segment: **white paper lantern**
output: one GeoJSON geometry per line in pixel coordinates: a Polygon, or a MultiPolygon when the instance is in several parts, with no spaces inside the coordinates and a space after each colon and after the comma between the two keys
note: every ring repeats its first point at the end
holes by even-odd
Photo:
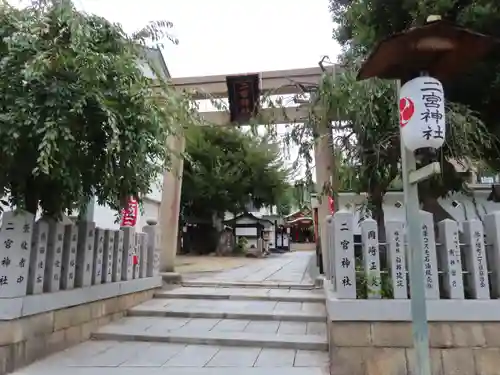
{"type": "Polygon", "coordinates": [[[439,148],[443,145],[445,138],[445,121],[444,92],[442,84],[436,79],[431,77],[423,76],[411,80],[401,87],[399,103],[401,132],[402,140],[406,148],[412,151],[422,148],[439,148]]]}

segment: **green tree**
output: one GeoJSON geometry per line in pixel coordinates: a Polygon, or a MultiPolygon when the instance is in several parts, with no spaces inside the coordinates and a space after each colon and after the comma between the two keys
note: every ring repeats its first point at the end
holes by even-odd
{"type": "MultiPolygon", "coordinates": [[[[318,87],[311,91],[312,105],[307,125],[294,127],[289,136],[301,149],[310,150],[313,140],[318,137],[318,128],[327,126],[332,132],[332,142],[342,162],[336,162],[334,184],[323,188],[323,194],[330,194],[340,191],[347,175],[353,175],[351,190],[368,192],[367,208],[378,222],[382,238],[384,234],[383,198],[387,190],[400,181],[400,154],[396,83],[374,79],[361,82],[355,81],[360,64],[378,41],[394,32],[422,23],[429,14],[440,14],[450,18],[443,8],[447,5],[461,3],[466,9],[458,7],[455,19],[471,21],[461,23],[469,26],[473,19],[484,24],[498,19],[498,6],[494,6],[492,1],[479,2],[465,1],[432,1],[435,7],[424,11],[427,1],[393,2],[373,0],[359,0],[353,1],[331,0],[331,9],[335,25],[334,36],[344,47],[338,61],[343,65],[333,73],[326,71],[318,87]],[[485,9],[496,11],[495,15],[486,14],[485,9]]],[[[495,134],[496,113],[489,115],[485,110],[489,105],[479,106],[472,102],[488,103],[498,99],[497,78],[485,79],[486,75],[497,75],[499,71],[494,60],[488,60],[490,72],[486,73],[475,70],[470,74],[469,81],[477,80],[490,89],[479,87],[472,94],[466,89],[459,93],[457,87],[467,87],[448,83],[445,89],[451,93],[446,104],[447,134],[445,145],[436,155],[423,154],[419,162],[420,166],[436,160],[441,162],[442,174],[418,185],[423,208],[433,213],[436,220],[442,220],[447,213],[437,202],[437,198],[445,195],[449,192],[461,190],[467,192],[463,174],[457,172],[450,161],[462,162],[468,167],[485,159],[498,161],[498,139],[495,134]],[[476,97],[468,101],[460,99],[459,95],[476,97]]],[[[301,157],[307,161],[310,157],[308,152],[301,157]]],[[[492,33],[484,28],[475,28],[480,31],[492,33]]]]}
{"type": "Polygon", "coordinates": [[[192,218],[210,220],[215,217],[219,219],[223,218],[225,212],[238,213],[244,212],[246,205],[251,202],[258,207],[268,205],[276,205],[281,202],[288,186],[286,181],[289,171],[284,167],[277,147],[266,140],[235,128],[213,127],[206,126],[192,129],[187,133],[186,146],[186,160],[185,160],[181,202],[182,214],[185,219],[192,218]]]}
{"type": "MultiPolygon", "coordinates": [[[[493,0],[442,0],[432,1],[420,0],[406,1],[360,0],[351,1],[339,0],[330,0],[330,8],[335,26],[334,37],[342,46],[346,55],[365,56],[378,42],[392,34],[416,25],[422,25],[428,15],[437,14],[450,21],[478,32],[500,38],[500,2],[493,0]]],[[[486,58],[464,74],[456,77],[452,81],[444,82],[447,99],[453,102],[464,104],[477,113],[477,115],[496,136],[500,136],[500,117],[497,110],[500,103],[500,49],[496,48],[486,58]]],[[[477,144],[484,149],[483,156],[492,168],[496,170],[500,169],[500,160],[498,152],[498,140],[489,145],[477,144]]]]}
{"type": "Polygon", "coordinates": [[[278,215],[282,216],[286,216],[290,214],[292,209],[293,199],[293,187],[289,184],[284,190],[284,191],[280,196],[277,203],[277,209],[278,215]]]}
{"type": "MultiPolygon", "coordinates": [[[[306,150],[311,147],[304,147],[305,142],[311,145],[317,136],[317,129],[321,126],[328,126],[332,133],[331,141],[334,145],[336,165],[335,169],[337,181],[322,188],[322,195],[333,195],[346,187],[355,192],[367,192],[368,199],[364,209],[370,212],[379,225],[380,238],[385,238],[383,200],[386,192],[398,181],[401,172],[400,165],[401,161],[396,83],[374,79],[360,82],[356,80],[359,64],[357,59],[353,59],[347,53],[343,56],[348,62],[340,72],[325,72],[319,85],[314,92],[309,121],[304,126],[296,125],[289,134],[291,142],[302,146],[306,150]]],[[[443,174],[419,184],[419,192],[424,208],[434,214],[436,220],[443,220],[446,213],[436,200],[451,191],[464,191],[464,176],[457,172],[449,160],[479,161],[484,157],[483,149],[476,146],[482,143],[484,147],[493,149],[495,137],[490,133],[482,121],[469,109],[464,105],[448,102],[446,106],[447,118],[447,137],[444,147],[438,151],[438,155],[425,155],[419,162],[421,166],[435,160],[441,161],[443,174]]],[[[301,155],[305,160],[309,155],[301,155]]]]}
{"type": "Polygon", "coordinates": [[[178,131],[176,123],[189,127],[199,122],[189,99],[178,94],[158,73],[154,82],[143,74],[138,62],[148,61],[143,48],[149,40],[156,42],[166,36],[165,30],[172,25],[167,22],[152,23],[130,38],[119,25],[110,23],[103,18],[78,12],[69,0],[48,0],[20,9],[11,6],[5,1],[0,1],[0,94],[2,98],[0,116],[0,187],[2,195],[9,197],[10,204],[34,213],[40,207],[44,214],[57,216],[68,210],[82,205],[95,195],[98,202],[118,210],[129,195],[140,198],[148,192],[153,181],[170,164],[172,156],[165,146],[167,137],[178,131]]]}
{"type": "MultiPolygon", "coordinates": [[[[334,128],[341,128],[334,137],[335,149],[339,151],[345,160],[354,162],[356,182],[352,187],[356,192],[368,192],[368,208],[382,228],[384,221],[382,206],[384,196],[401,173],[400,166],[401,159],[396,84],[391,82],[374,79],[360,82],[356,81],[357,67],[354,63],[348,67],[342,73],[335,75],[326,75],[318,90],[319,106],[324,109],[327,117],[337,116],[343,119],[342,123],[335,123],[334,128]]],[[[464,187],[464,176],[456,171],[449,160],[481,160],[484,152],[476,146],[482,142],[487,146],[491,146],[493,140],[483,122],[466,107],[455,103],[446,102],[447,130],[446,142],[436,155],[424,155],[419,161],[421,166],[435,160],[441,161],[442,174],[419,185],[419,191],[424,209],[428,209],[435,214],[439,214],[436,210],[437,199],[451,191],[461,191],[464,187]]]]}

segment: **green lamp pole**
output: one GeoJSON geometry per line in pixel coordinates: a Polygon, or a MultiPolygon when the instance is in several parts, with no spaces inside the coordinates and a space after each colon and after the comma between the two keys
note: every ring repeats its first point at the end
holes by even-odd
{"type": "MultiPolygon", "coordinates": [[[[442,81],[446,81],[467,69],[475,62],[487,54],[496,42],[493,38],[468,30],[442,20],[440,16],[430,16],[424,26],[413,28],[391,36],[378,44],[359,71],[357,79],[362,80],[374,77],[397,80],[399,98],[400,82],[406,82],[422,75],[428,75],[442,81]]],[[[424,276],[424,250],[421,230],[420,207],[418,195],[418,183],[440,172],[440,164],[435,162],[419,169],[416,168],[415,154],[406,147],[401,139],[402,174],[406,214],[408,245],[410,264],[410,285],[413,340],[416,358],[415,363],[415,374],[420,375],[431,375],[426,298],[426,286],[424,276]]]]}

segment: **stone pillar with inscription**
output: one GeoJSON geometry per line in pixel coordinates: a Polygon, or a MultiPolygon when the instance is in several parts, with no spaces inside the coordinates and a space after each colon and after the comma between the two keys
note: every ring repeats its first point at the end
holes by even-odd
{"type": "Polygon", "coordinates": [[[95,222],[80,222],[77,224],[79,233],[78,238],[78,243],[76,265],[76,274],[75,287],[83,287],[90,286],[92,282],[94,255],[95,222]]]}
{"type": "Polygon", "coordinates": [[[32,249],[32,234],[34,223],[34,215],[27,212],[19,211],[8,211],[3,213],[1,230],[0,231],[0,298],[19,297],[27,294],[27,288],[30,258],[32,249]]]}
{"type": "Polygon", "coordinates": [[[353,217],[352,213],[344,211],[337,211],[333,217],[333,224],[334,252],[335,256],[333,261],[335,265],[335,282],[337,298],[346,299],[356,299],[356,282],[355,267],[353,221],[353,217]]]}
{"type": "Polygon", "coordinates": [[[323,227],[325,231],[324,235],[325,237],[323,242],[326,246],[326,250],[322,252],[324,271],[324,275],[327,279],[331,281],[335,290],[335,281],[334,277],[335,273],[335,265],[334,258],[335,260],[334,252],[335,254],[334,224],[333,215],[328,215],[325,219],[325,225],[321,227],[323,227]]]}
{"type": "Polygon", "coordinates": [[[48,227],[48,234],[47,253],[45,273],[44,290],[46,292],[56,292],[60,290],[61,281],[62,259],[65,229],[63,224],[54,220],[47,219],[48,227]]]}
{"type": "Polygon", "coordinates": [[[465,253],[466,269],[468,272],[468,283],[471,290],[472,296],[475,299],[490,299],[488,271],[484,241],[484,233],[482,223],[478,220],[471,220],[463,223],[463,228],[465,243],[465,253]]]}
{"type": "Polygon", "coordinates": [[[38,294],[43,293],[46,263],[48,238],[49,224],[44,220],[40,219],[34,225],[32,241],[32,248],[29,267],[28,288],[28,294],[38,294]]]}
{"type": "Polygon", "coordinates": [[[140,233],[139,236],[139,254],[138,252],[139,258],[140,269],[139,272],[139,277],[142,278],[146,277],[147,273],[147,269],[148,253],[147,249],[148,235],[145,233],[140,233]]]}
{"type": "Polygon", "coordinates": [[[94,245],[94,256],[93,265],[92,284],[97,285],[102,283],[103,271],[104,242],[104,230],[99,228],[95,228],[94,245]]]}
{"type": "Polygon", "coordinates": [[[491,262],[488,267],[492,272],[490,279],[493,296],[496,298],[500,298],[500,211],[495,211],[484,216],[484,226],[487,244],[486,251],[488,255],[488,260],[491,262]]]}
{"type": "Polygon", "coordinates": [[[140,248],[140,237],[139,233],[136,233],[134,237],[134,241],[133,262],[133,279],[135,279],[139,278],[140,268],[139,250],[140,248]]]}
{"type": "Polygon", "coordinates": [[[123,243],[124,251],[122,262],[122,280],[129,280],[133,279],[133,255],[135,247],[135,231],[134,227],[122,227],[121,229],[124,234],[124,239],[123,243]]]}
{"type": "Polygon", "coordinates": [[[148,221],[148,225],[143,227],[143,232],[147,234],[148,237],[147,242],[147,269],[146,273],[147,277],[151,277],[155,276],[159,273],[160,261],[160,251],[158,247],[159,245],[159,238],[158,229],[155,221],[148,221]]]}
{"type": "Polygon", "coordinates": [[[390,271],[394,299],[408,299],[406,259],[406,250],[404,226],[403,222],[398,222],[392,221],[386,223],[386,232],[387,254],[388,267],[390,271]]]}
{"type": "Polygon", "coordinates": [[[102,283],[108,283],[112,282],[113,277],[114,255],[114,243],[115,239],[116,231],[110,230],[104,230],[104,247],[103,262],[103,266],[102,283]]]}
{"type": "Polygon", "coordinates": [[[449,219],[446,219],[438,223],[439,247],[438,256],[443,273],[443,288],[446,292],[448,298],[453,299],[464,299],[464,292],[461,257],[459,238],[459,228],[457,222],[449,219]]]}
{"type": "Polygon", "coordinates": [[[77,225],[71,224],[64,226],[64,235],[63,248],[62,263],[61,286],[62,289],[65,290],[73,289],[75,285],[76,269],[76,263],[78,243],[78,229],[77,225]]]}
{"type": "Polygon", "coordinates": [[[125,249],[124,248],[124,233],[121,229],[115,232],[113,254],[114,261],[113,264],[113,268],[112,275],[113,273],[112,281],[117,282],[122,280],[122,276],[123,270],[122,272],[124,253],[125,249]]]}
{"type": "Polygon", "coordinates": [[[424,271],[423,269],[426,289],[426,299],[438,299],[440,298],[437,260],[435,234],[433,216],[431,213],[424,211],[420,211],[421,218],[421,232],[423,240],[424,264],[424,271]]]}
{"type": "Polygon", "coordinates": [[[369,299],[374,298],[374,299],[381,298],[381,285],[380,262],[380,257],[377,230],[377,222],[369,217],[361,222],[361,234],[363,254],[364,271],[366,276],[367,296],[369,299]]]}

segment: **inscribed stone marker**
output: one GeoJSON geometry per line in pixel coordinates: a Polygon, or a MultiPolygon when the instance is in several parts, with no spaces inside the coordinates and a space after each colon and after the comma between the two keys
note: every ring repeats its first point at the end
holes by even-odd
{"type": "Polygon", "coordinates": [[[61,288],[65,290],[73,289],[75,285],[76,271],[76,264],[78,243],[78,239],[79,233],[77,225],[69,224],[64,227],[64,240],[62,261],[62,265],[61,288]]]}
{"type": "Polygon", "coordinates": [[[105,230],[104,235],[104,249],[103,262],[103,266],[102,283],[108,283],[112,282],[113,274],[114,249],[115,234],[116,232],[112,230],[105,230]]]}
{"type": "Polygon", "coordinates": [[[147,234],[147,269],[146,273],[147,277],[152,277],[156,275],[159,269],[159,258],[157,248],[158,244],[159,246],[158,238],[157,234],[158,230],[156,225],[148,225],[143,227],[143,232],[147,234]]]}
{"type": "Polygon", "coordinates": [[[134,237],[134,249],[132,259],[133,259],[133,279],[135,279],[139,278],[140,268],[139,252],[140,246],[140,238],[139,233],[136,233],[134,237]]]}
{"type": "Polygon", "coordinates": [[[135,227],[122,227],[121,230],[123,231],[124,235],[123,248],[124,246],[124,255],[122,261],[122,280],[129,280],[133,279],[133,266],[132,261],[135,245],[135,227]]]}
{"type": "Polygon", "coordinates": [[[3,213],[2,222],[2,226],[0,232],[0,298],[19,297],[27,294],[28,273],[32,246],[31,241],[34,222],[34,215],[21,211],[8,211],[3,213]]]}
{"type": "Polygon", "coordinates": [[[361,233],[363,254],[364,268],[365,274],[367,278],[367,297],[370,299],[374,299],[381,298],[381,285],[380,264],[379,245],[378,241],[377,224],[375,220],[368,218],[361,223],[361,233]]]}
{"type": "Polygon", "coordinates": [[[424,275],[426,290],[426,299],[440,299],[438,275],[438,271],[434,225],[433,216],[432,214],[424,211],[420,211],[421,221],[421,232],[423,240],[424,266],[424,275]]]}
{"type": "Polygon", "coordinates": [[[323,258],[322,260],[326,279],[329,280],[334,284],[335,266],[335,259],[334,254],[335,250],[334,229],[334,223],[332,215],[327,215],[325,219],[325,223],[323,227],[326,231],[326,238],[327,250],[322,254],[323,258]]]}
{"type": "Polygon", "coordinates": [[[95,223],[91,222],[79,222],[78,225],[79,230],[78,243],[76,266],[76,275],[75,286],[80,287],[91,286],[93,272],[94,250],[95,223]]]}
{"type": "Polygon", "coordinates": [[[122,276],[123,270],[122,272],[124,253],[125,249],[124,248],[124,233],[121,229],[115,232],[114,243],[114,252],[113,259],[114,257],[113,268],[113,275],[112,282],[122,281],[122,276]]]}
{"type": "Polygon", "coordinates": [[[48,236],[49,225],[45,220],[41,219],[35,223],[33,232],[32,243],[32,250],[30,258],[28,286],[28,294],[38,294],[43,293],[46,263],[48,236]]]}
{"type": "Polygon", "coordinates": [[[394,299],[408,299],[407,284],[406,261],[404,226],[403,222],[398,222],[392,221],[386,223],[386,241],[388,248],[388,255],[387,260],[388,260],[394,299]]]}
{"type": "Polygon", "coordinates": [[[500,298],[500,211],[496,211],[484,216],[484,224],[487,243],[486,252],[488,256],[487,260],[492,261],[487,268],[492,270],[490,282],[491,282],[493,295],[496,298],[500,298]]]}
{"type": "Polygon", "coordinates": [[[343,211],[339,211],[334,214],[333,221],[335,257],[334,261],[335,265],[335,281],[337,297],[345,299],[356,299],[356,289],[355,262],[353,238],[353,215],[349,212],[343,211]]]}
{"type": "Polygon", "coordinates": [[[47,253],[45,274],[44,289],[45,292],[55,292],[60,290],[61,281],[62,259],[65,229],[63,224],[51,219],[48,219],[48,234],[47,253]]]}
{"type": "Polygon", "coordinates": [[[489,287],[489,283],[484,242],[484,234],[482,224],[479,220],[471,220],[463,223],[464,237],[466,245],[466,251],[465,258],[467,267],[469,283],[473,298],[478,299],[490,299],[489,287]]]}
{"type": "Polygon", "coordinates": [[[147,245],[148,247],[148,235],[145,233],[140,233],[139,236],[140,236],[139,243],[139,258],[140,268],[139,277],[144,279],[147,275],[148,250],[147,245]]]}
{"type": "Polygon", "coordinates": [[[93,267],[92,284],[95,285],[101,284],[102,280],[103,268],[104,244],[104,230],[99,228],[95,228],[94,245],[94,257],[93,262],[94,266],[93,267]]]}
{"type": "Polygon", "coordinates": [[[439,247],[439,257],[440,263],[444,272],[443,277],[443,287],[450,299],[464,299],[464,293],[461,256],[459,242],[459,231],[457,222],[449,219],[446,219],[438,223],[440,249],[439,247]]]}

